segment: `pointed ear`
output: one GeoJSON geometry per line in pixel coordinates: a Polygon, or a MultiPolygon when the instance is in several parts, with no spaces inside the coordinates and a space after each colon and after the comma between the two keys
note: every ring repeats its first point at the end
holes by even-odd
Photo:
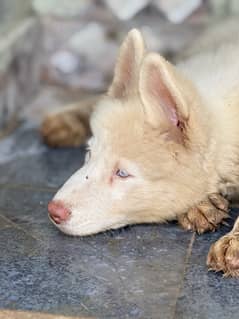
{"type": "Polygon", "coordinates": [[[145,47],[143,39],[141,33],[136,29],[132,29],[128,34],[121,47],[117,62],[115,68],[113,81],[108,91],[108,95],[117,98],[119,98],[131,93],[134,93],[138,91],[138,85],[139,71],[142,60],[144,56],[145,47]]]}
{"type": "Polygon", "coordinates": [[[163,122],[175,127],[180,128],[184,127],[184,123],[188,116],[188,110],[186,101],[183,96],[181,84],[183,84],[184,80],[174,66],[172,65],[159,55],[155,53],[149,53],[144,59],[141,67],[139,83],[139,89],[140,95],[147,118],[147,119],[152,125],[156,127],[163,122]]]}

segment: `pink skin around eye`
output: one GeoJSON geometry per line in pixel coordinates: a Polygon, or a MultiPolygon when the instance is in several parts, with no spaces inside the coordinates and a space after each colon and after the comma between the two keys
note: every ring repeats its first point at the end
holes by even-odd
{"type": "Polygon", "coordinates": [[[115,174],[115,172],[117,168],[117,163],[111,173],[109,181],[109,185],[112,185],[114,180],[115,174]]]}
{"type": "Polygon", "coordinates": [[[112,174],[110,177],[109,184],[112,185],[113,184],[114,176],[112,174]]]}
{"type": "Polygon", "coordinates": [[[119,163],[117,162],[114,167],[111,174],[109,182],[110,185],[112,185],[115,178],[116,176],[117,178],[116,173],[117,172],[119,165],[119,163]]]}

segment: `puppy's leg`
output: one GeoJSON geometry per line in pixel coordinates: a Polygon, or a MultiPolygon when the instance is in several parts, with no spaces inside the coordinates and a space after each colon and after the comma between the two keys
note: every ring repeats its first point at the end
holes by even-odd
{"type": "Polygon", "coordinates": [[[193,207],[186,213],[178,217],[178,222],[184,229],[188,230],[195,231],[200,234],[209,231],[215,231],[216,229],[223,220],[228,217],[228,201],[218,194],[210,194],[207,199],[201,202],[197,205],[193,207]]]}
{"type": "Polygon", "coordinates": [[[45,143],[52,147],[61,147],[78,146],[83,143],[91,135],[89,124],[89,119],[94,108],[94,106],[99,97],[95,98],[92,98],[70,106],[66,107],[63,109],[56,111],[47,114],[44,120],[40,129],[41,134],[45,143]]]}
{"type": "Polygon", "coordinates": [[[239,277],[239,217],[238,217],[233,228],[231,232],[222,237],[210,247],[207,259],[207,264],[210,270],[219,271],[223,271],[225,276],[230,276],[239,277]]]}

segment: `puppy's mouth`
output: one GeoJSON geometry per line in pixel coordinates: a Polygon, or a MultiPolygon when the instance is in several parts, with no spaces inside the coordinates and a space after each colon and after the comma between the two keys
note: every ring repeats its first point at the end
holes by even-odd
{"type": "Polygon", "coordinates": [[[51,222],[55,225],[59,225],[61,223],[56,221],[55,221],[48,212],[48,217],[51,222]]]}

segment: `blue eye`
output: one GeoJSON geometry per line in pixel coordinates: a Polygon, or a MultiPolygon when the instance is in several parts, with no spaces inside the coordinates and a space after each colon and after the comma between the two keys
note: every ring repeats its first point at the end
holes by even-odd
{"type": "Polygon", "coordinates": [[[121,178],[126,178],[130,176],[130,175],[126,170],[122,169],[118,169],[116,172],[116,175],[121,178]]]}

